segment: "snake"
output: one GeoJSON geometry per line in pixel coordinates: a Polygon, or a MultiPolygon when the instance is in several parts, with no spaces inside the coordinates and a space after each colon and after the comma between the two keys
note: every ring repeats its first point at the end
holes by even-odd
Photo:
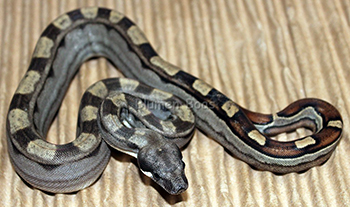
{"type": "Polygon", "coordinates": [[[96,182],[103,172],[110,159],[112,149],[118,150],[136,158],[140,170],[163,188],[169,194],[180,194],[188,188],[188,182],[184,173],[185,165],[182,159],[181,149],[187,144],[197,129],[220,144],[234,157],[248,164],[254,169],[281,174],[296,172],[302,172],[326,162],[338,144],[341,137],[343,125],[342,117],[336,108],[327,102],[314,98],[306,98],[295,101],[278,113],[268,114],[253,112],[240,106],[206,82],[191,75],[160,57],[150,44],[142,30],[122,13],[105,8],[88,7],[74,10],[60,16],[48,25],[41,35],[36,45],[28,69],[14,94],[8,110],[6,126],[9,157],[16,172],[26,183],[45,192],[56,193],[65,193],[76,192],[89,186],[96,182]],[[101,80],[89,87],[82,97],[79,110],[76,137],[71,143],[55,144],[46,141],[46,134],[59,109],[68,87],[83,62],[96,57],[105,57],[126,77],[101,80]],[[278,134],[292,132],[299,128],[311,129],[311,134],[293,140],[279,141],[272,137],[278,134]]]}

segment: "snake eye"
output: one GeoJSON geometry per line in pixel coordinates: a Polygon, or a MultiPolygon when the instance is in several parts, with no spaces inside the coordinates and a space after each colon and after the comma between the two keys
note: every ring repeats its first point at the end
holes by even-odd
{"type": "Polygon", "coordinates": [[[158,173],[153,173],[153,179],[158,180],[160,179],[160,177],[158,173]]]}

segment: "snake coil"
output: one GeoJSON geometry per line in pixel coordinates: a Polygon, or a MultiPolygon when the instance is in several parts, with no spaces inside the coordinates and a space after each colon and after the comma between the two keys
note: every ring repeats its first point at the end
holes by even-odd
{"type": "Polygon", "coordinates": [[[303,171],[326,161],[334,150],[341,137],[343,122],[339,112],[330,104],[318,99],[304,99],[296,101],[280,112],[272,115],[259,114],[242,108],[210,85],[162,59],[154,50],[141,30],[123,14],[109,9],[93,7],[79,9],[66,13],[56,19],[45,29],[37,43],[29,68],[19,85],[12,99],[7,116],[7,131],[9,155],[16,171],[25,181],[42,190],[57,193],[63,193],[77,191],[91,185],[102,173],[110,158],[110,150],[106,144],[137,158],[140,169],[171,194],[178,194],[184,191],[188,186],[180,149],[193,134],[194,124],[228,150],[236,157],[257,169],[280,173],[303,171]],[[79,115],[77,137],[74,141],[63,145],[58,145],[47,142],[45,138],[49,127],[60,105],[68,86],[82,63],[90,57],[105,57],[118,67],[126,77],[136,79],[141,82],[129,79],[109,79],[100,81],[89,88],[82,98],[79,115]],[[292,141],[282,142],[271,139],[271,135],[294,130],[300,127],[312,129],[313,134],[292,141]],[[190,109],[184,102],[197,106],[190,109]]]}

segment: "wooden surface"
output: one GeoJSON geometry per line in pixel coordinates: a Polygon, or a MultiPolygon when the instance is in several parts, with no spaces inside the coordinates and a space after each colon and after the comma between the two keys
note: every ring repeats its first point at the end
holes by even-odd
{"type": "MultiPolygon", "coordinates": [[[[110,0],[94,1],[80,0],[47,1],[33,0],[0,0],[0,196],[0,206],[170,206],[346,206],[350,205],[350,146],[349,123],[350,99],[349,91],[350,65],[350,1],[308,1],[288,0],[284,1],[202,0],[152,0],[114,1],[110,0]],[[343,138],[336,150],[327,163],[301,174],[294,173],[282,176],[254,170],[244,163],[234,158],[215,142],[198,131],[190,144],[183,152],[189,184],[188,190],[180,196],[168,196],[140,172],[135,164],[135,160],[116,151],[101,178],[92,186],[75,194],[63,195],[49,195],[27,186],[15,172],[11,165],[7,151],[5,123],[9,103],[18,84],[27,69],[36,42],[44,28],[60,14],[83,6],[101,6],[111,8],[124,13],[143,29],[155,49],[167,60],[188,72],[206,81],[241,105],[252,110],[267,113],[276,112],[297,99],[308,97],[316,97],[326,100],[338,108],[344,118],[344,129],[343,138]]],[[[49,132],[48,140],[55,143],[65,143],[74,139],[78,105],[83,91],[91,84],[103,78],[121,76],[105,59],[97,59],[85,63],[70,87],[60,111],[49,132]]],[[[301,130],[289,135],[282,134],[276,138],[283,140],[301,135],[306,132],[301,130]]]]}

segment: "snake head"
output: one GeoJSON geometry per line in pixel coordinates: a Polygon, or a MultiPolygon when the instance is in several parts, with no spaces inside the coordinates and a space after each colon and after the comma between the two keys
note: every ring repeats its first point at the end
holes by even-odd
{"type": "Polygon", "coordinates": [[[177,145],[173,143],[166,142],[158,144],[141,148],[138,154],[138,163],[141,170],[145,175],[149,177],[153,180],[170,194],[177,195],[181,193],[186,190],[188,186],[188,182],[184,172],[185,165],[182,159],[182,155],[180,150],[177,145]]]}

